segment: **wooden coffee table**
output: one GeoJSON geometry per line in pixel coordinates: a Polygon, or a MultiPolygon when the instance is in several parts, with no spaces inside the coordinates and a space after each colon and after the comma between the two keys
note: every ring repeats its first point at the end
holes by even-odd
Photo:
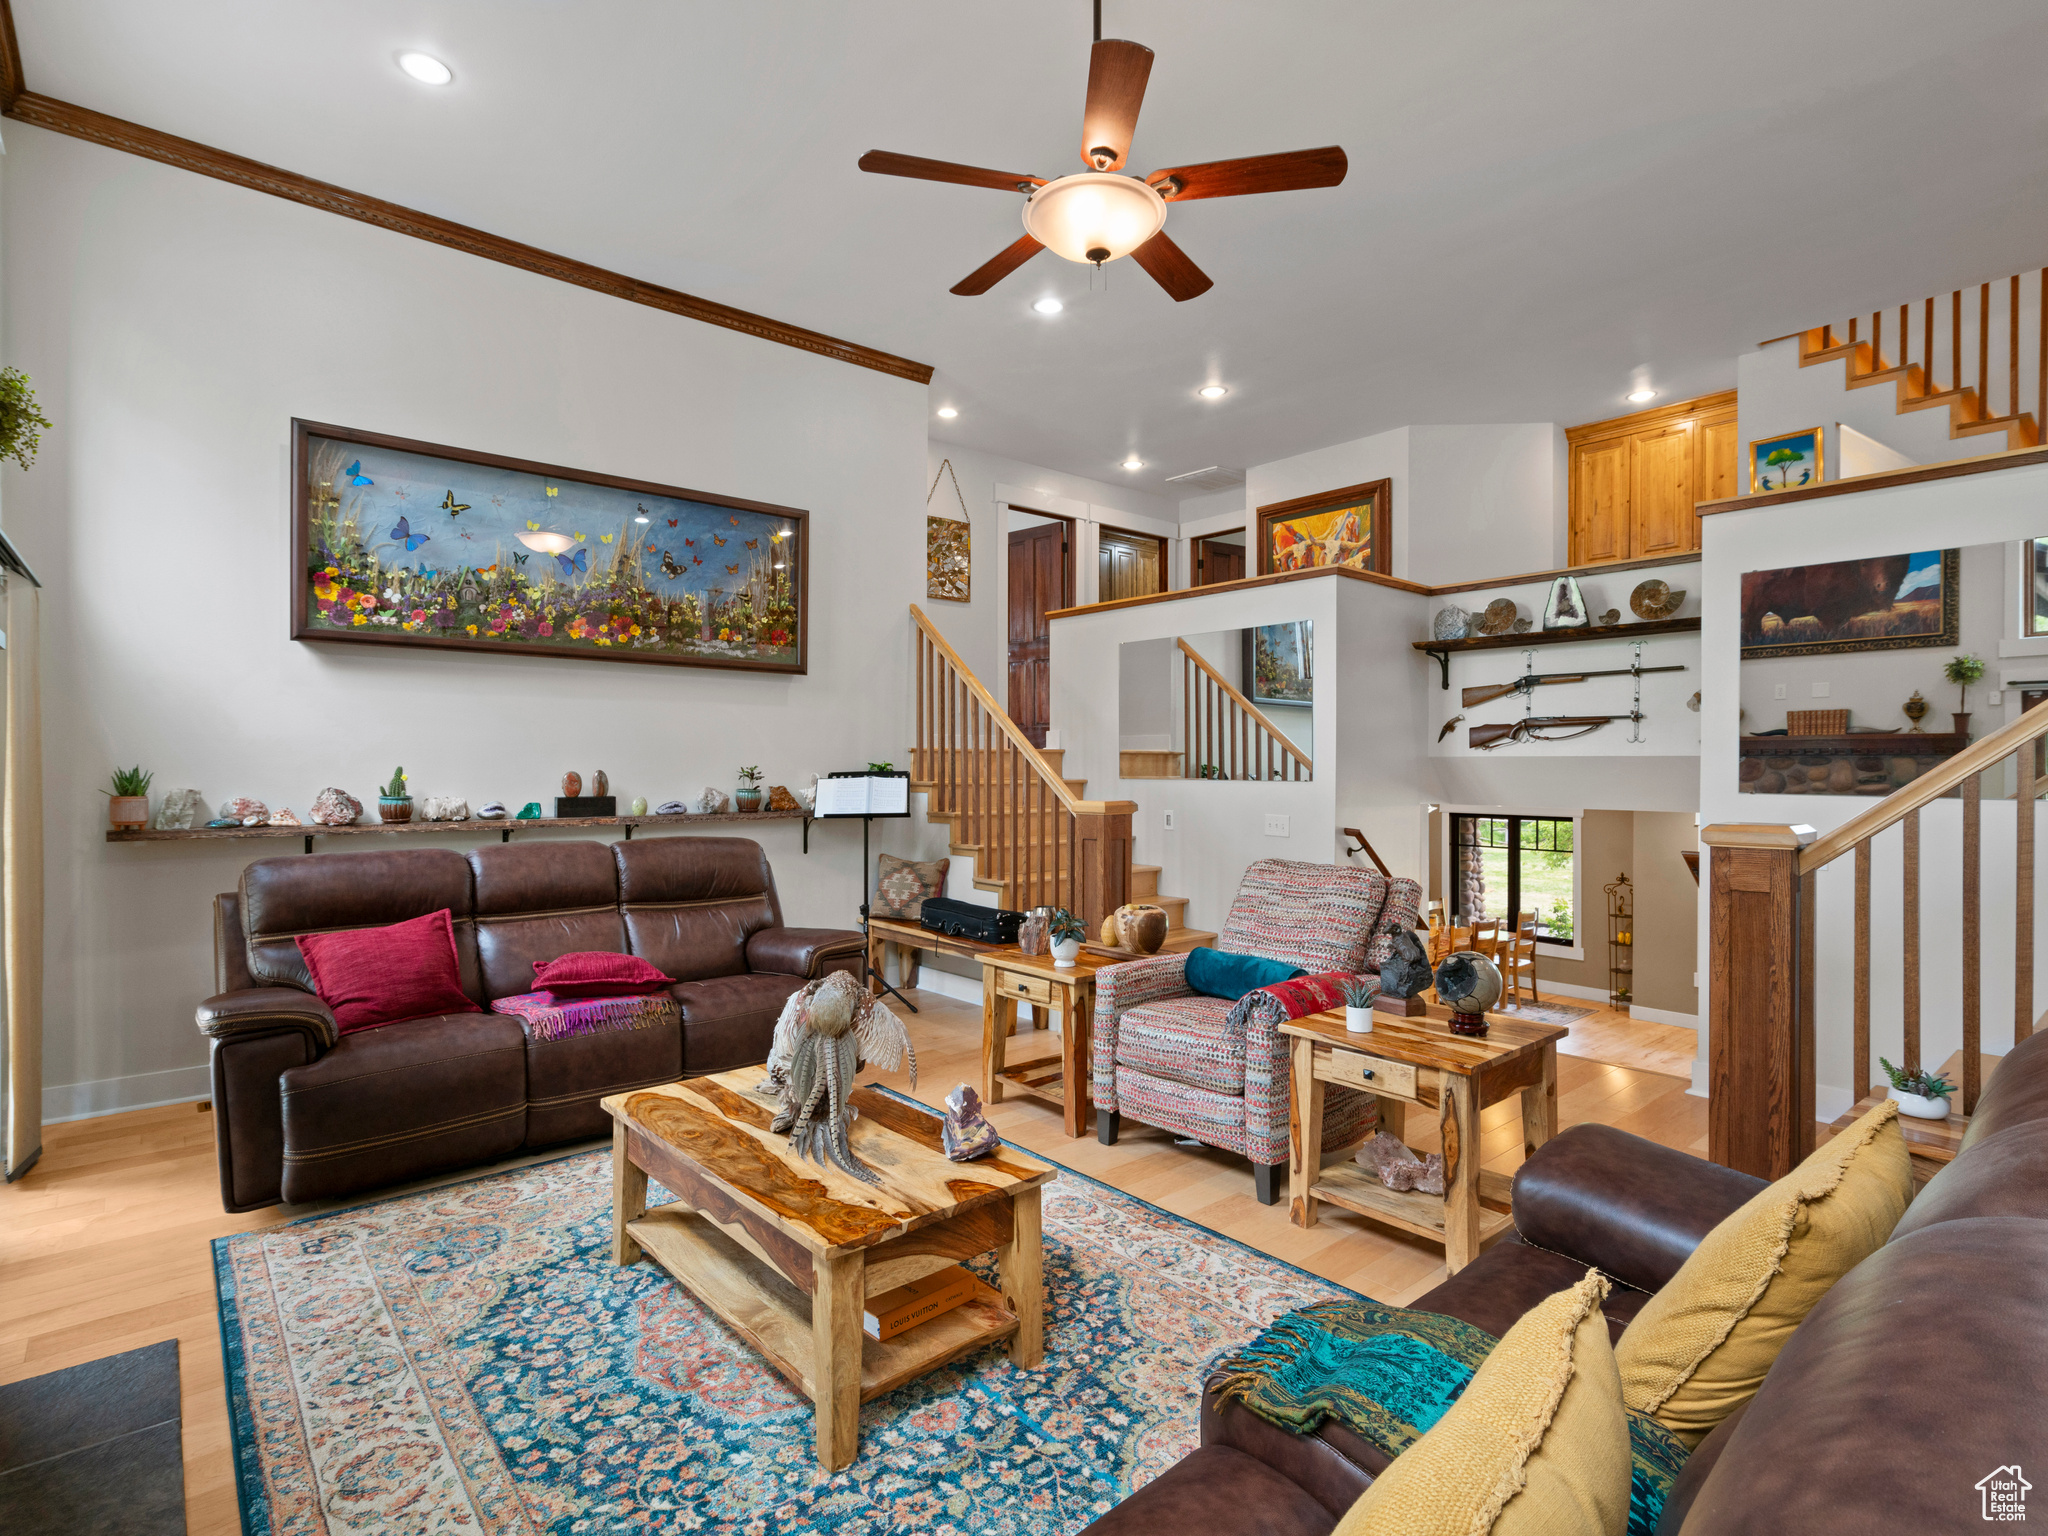
{"type": "Polygon", "coordinates": [[[882,1181],[871,1187],[830,1165],[800,1161],[768,1126],[778,1106],[759,1090],[766,1068],[755,1067],[607,1097],[601,1103],[614,1120],[614,1261],[623,1266],[650,1255],[815,1403],[817,1460],[829,1472],[849,1466],[858,1452],[859,1405],[988,1343],[1007,1338],[1012,1361],[1029,1369],[1043,1359],[1040,1189],[1057,1171],[1007,1145],[972,1163],[954,1163],[943,1154],[938,1115],[865,1086],[853,1092],[852,1150],[882,1181]],[[973,1299],[884,1343],[863,1335],[864,1299],[990,1250],[998,1255],[1002,1293],[982,1285],[973,1299]],[[646,1209],[649,1174],[679,1198],[653,1210],[646,1209]]]}
{"type": "Polygon", "coordinates": [[[1348,1033],[1342,1010],[1305,1016],[1279,1026],[1292,1040],[1290,1167],[1291,1218],[1296,1226],[1314,1227],[1322,1200],[1443,1244],[1447,1271],[1453,1275],[1477,1257],[1482,1243],[1510,1225],[1511,1179],[1479,1168],[1479,1113],[1519,1091],[1523,1114],[1525,1156],[1547,1141],[1557,1128],[1555,1042],[1570,1033],[1567,1027],[1489,1013],[1489,1035],[1479,1039],[1450,1032],[1448,1009],[1432,1002],[1427,1017],[1405,1018],[1376,1012],[1371,1033],[1348,1033]],[[1388,1189],[1372,1172],[1350,1161],[1319,1167],[1324,1094],[1331,1083],[1377,1095],[1385,1128],[1399,1137],[1408,1105],[1421,1106],[1438,1118],[1445,1169],[1443,1196],[1388,1189]]]}

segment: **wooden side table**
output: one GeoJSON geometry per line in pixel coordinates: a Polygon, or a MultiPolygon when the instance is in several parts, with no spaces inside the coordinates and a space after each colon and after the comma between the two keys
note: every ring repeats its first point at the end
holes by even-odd
{"type": "Polygon", "coordinates": [[[1027,955],[1012,946],[979,954],[984,985],[982,1098],[989,1104],[1001,1103],[1005,1085],[1063,1107],[1066,1135],[1077,1138],[1085,1134],[1092,1118],[1089,1085],[1092,1062],[1092,1026],[1096,966],[1084,958],[1067,967],[1058,967],[1050,955],[1027,955]],[[1018,1003],[1062,1010],[1061,1047],[1058,1060],[1042,1060],[1014,1068],[1005,1067],[1006,1038],[1014,1032],[1018,1003]]]}
{"type": "Polygon", "coordinates": [[[1486,1038],[1451,1034],[1448,1009],[1432,1003],[1427,1017],[1403,1018],[1377,1013],[1370,1034],[1349,1033],[1341,1010],[1305,1016],[1280,1026],[1291,1039],[1290,1214],[1295,1225],[1313,1228],[1321,1200],[1443,1244],[1447,1271],[1454,1275],[1476,1258],[1483,1242],[1510,1226],[1511,1179],[1480,1168],[1479,1118],[1483,1110],[1519,1091],[1523,1110],[1525,1156],[1547,1141],[1556,1129],[1556,1043],[1569,1029],[1491,1013],[1486,1038]],[[1441,1197],[1389,1189],[1371,1172],[1349,1161],[1321,1169],[1322,1116],[1326,1087],[1331,1083],[1376,1094],[1387,1130],[1398,1136],[1409,1105],[1436,1113],[1441,1132],[1446,1189],[1441,1197]]]}

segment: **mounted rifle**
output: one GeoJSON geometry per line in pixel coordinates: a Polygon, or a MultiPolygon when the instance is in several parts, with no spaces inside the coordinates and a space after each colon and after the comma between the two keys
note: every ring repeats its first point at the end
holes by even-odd
{"type": "Polygon", "coordinates": [[[1639,723],[1645,717],[1639,711],[1618,715],[1529,717],[1510,723],[1476,725],[1468,728],[1468,748],[1488,751],[1504,742],[1541,741],[1562,741],[1585,735],[1613,721],[1631,720],[1639,723]]]}
{"type": "Polygon", "coordinates": [[[1599,670],[1574,673],[1538,674],[1530,673],[1508,684],[1468,687],[1462,690],[1462,704],[1468,708],[1510,696],[1532,694],[1535,686],[1582,682],[1594,677],[1617,676],[1634,676],[1687,670],[1683,665],[1657,667],[1599,670]]]}

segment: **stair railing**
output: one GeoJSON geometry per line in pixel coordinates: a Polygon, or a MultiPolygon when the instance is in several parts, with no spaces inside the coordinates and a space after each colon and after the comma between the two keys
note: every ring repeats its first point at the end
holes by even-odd
{"type": "Polygon", "coordinates": [[[1973,297],[1964,289],[1926,298],[1919,306],[1900,304],[1894,329],[1897,359],[1885,359],[1886,311],[1872,312],[1867,337],[1859,335],[1863,317],[1850,318],[1844,333],[1832,323],[1800,333],[1802,366],[1843,358],[1849,388],[1896,382],[1899,411],[1950,406],[1952,438],[2007,431],[2009,448],[2039,446],[2048,396],[2048,303],[2042,302],[2048,269],[1981,284],[1973,297]],[[2022,337],[2023,277],[2038,310],[2033,370],[2024,370],[2022,337]],[[1996,409],[1994,394],[2002,397],[2003,411],[1996,409]]]}
{"type": "Polygon", "coordinates": [[[1306,781],[1312,778],[1312,762],[1269,719],[1182,638],[1175,641],[1183,656],[1182,687],[1183,778],[1202,778],[1306,781]]]}
{"type": "Polygon", "coordinates": [[[1850,965],[1852,1090],[1861,1098],[1875,1077],[1871,1025],[1872,846],[1875,838],[1897,826],[1901,844],[1900,925],[1902,1067],[1922,1067],[1923,956],[1920,811],[1933,801],[1954,794],[1961,798],[1961,1115],[1974,1114],[1981,1085],[1983,969],[1982,806],[1988,778],[1995,798],[2004,794],[2007,758],[2014,762],[2013,1035],[2016,1044],[2035,1029],[2035,804],[2044,787],[2041,740],[2048,735],[2046,702],[1905,785],[1823,838],[1806,827],[1724,823],[1702,829],[1701,841],[1712,848],[1708,881],[1709,1157],[1766,1178],[1780,1178],[1812,1150],[1816,1140],[1816,1020],[1818,871],[1853,854],[1852,955],[1850,965]]]}
{"type": "Polygon", "coordinates": [[[1002,883],[1004,906],[1023,911],[1042,905],[1068,908],[1094,932],[1106,916],[1130,900],[1134,801],[1088,801],[1077,796],[970,670],[921,609],[912,604],[916,727],[911,780],[928,791],[930,812],[952,818],[954,845],[974,849],[977,880],[1002,883]]]}

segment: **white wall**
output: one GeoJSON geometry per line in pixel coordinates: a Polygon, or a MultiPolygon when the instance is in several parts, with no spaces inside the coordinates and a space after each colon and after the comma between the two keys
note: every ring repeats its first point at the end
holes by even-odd
{"type": "Polygon", "coordinates": [[[1249,541],[1248,574],[1257,566],[1257,508],[1385,477],[1391,478],[1392,575],[1424,583],[1453,583],[1485,576],[1555,568],[1565,562],[1567,463],[1563,430],[1551,423],[1405,427],[1253,467],[1247,473],[1245,520],[1249,541]]]}
{"type": "MultiPolygon", "coordinates": [[[[294,843],[107,846],[101,785],[116,763],[155,769],[157,789],[196,786],[213,802],[241,793],[305,813],[319,788],[336,783],[362,798],[401,761],[416,792],[545,801],[565,769],[607,769],[620,797],[662,798],[730,784],[741,761],[795,787],[814,772],[902,754],[908,743],[908,603],[923,600],[926,390],[902,380],[664,314],[20,124],[9,124],[4,195],[5,357],[31,374],[55,429],[33,471],[4,473],[8,530],[44,578],[47,841],[47,1100],[59,1115],[203,1093],[205,1052],[191,1010],[212,988],[209,903],[257,852],[290,854],[294,843]],[[290,418],[297,416],[810,509],[810,674],[799,678],[511,656],[419,654],[288,641],[290,418]]],[[[857,833],[819,826],[806,859],[794,824],[762,828],[792,923],[849,926],[861,891],[857,833]]],[[[878,827],[884,847],[918,848],[922,820],[878,827]]]]}
{"type": "MultiPolygon", "coordinates": [[[[2048,529],[2048,468],[2027,467],[1846,495],[1794,505],[1718,514],[1703,520],[1703,742],[1699,801],[1704,826],[1720,822],[1807,824],[1824,834],[1869,806],[1857,797],[1744,795],[1737,792],[1737,713],[1743,681],[1739,631],[1740,577],[1745,570],[1877,556],[1926,545],[1935,530],[1941,544],[1965,548],[2030,538],[2048,529]]],[[[1923,1059],[1935,1066],[1960,1045],[1960,801],[1938,800],[1922,811],[1921,886],[1923,1059]]],[[[1822,1119],[1838,1113],[1857,1097],[1849,1054],[1854,860],[1846,855],[1819,873],[1817,1074],[1822,1119]]],[[[1983,1049],[2000,1054],[2012,1044],[2014,808],[1993,783],[1983,805],[1983,1049]]],[[[1872,1049],[1898,1060],[1902,1026],[1901,834],[1895,827],[1873,843],[1872,1049]]],[[[1978,734],[2017,715],[2018,695],[2008,691],[2001,707],[1978,716],[1978,734]]],[[[2036,894],[2036,952],[2048,944],[2048,902],[2036,894]]],[[[2039,1015],[2041,981],[2034,997],[2022,1000],[2029,1017],[2039,1015]]],[[[1704,1085],[1705,1031],[1695,1088],[1704,1085]]],[[[1700,944],[1707,946],[1703,909],[1700,944]]]]}

